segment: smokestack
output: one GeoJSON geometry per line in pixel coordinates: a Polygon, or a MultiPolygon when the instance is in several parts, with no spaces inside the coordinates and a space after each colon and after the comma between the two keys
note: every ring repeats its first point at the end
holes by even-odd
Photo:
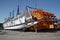
{"type": "Polygon", "coordinates": [[[14,11],[13,9],[12,18],[14,18],[14,11]]]}
{"type": "Polygon", "coordinates": [[[11,11],[10,13],[10,19],[11,17],[11,11]]]}
{"type": "Polygon", "coordinates": [[[19,15],[19,4],[17,10],[17,15],[19,15]]]}

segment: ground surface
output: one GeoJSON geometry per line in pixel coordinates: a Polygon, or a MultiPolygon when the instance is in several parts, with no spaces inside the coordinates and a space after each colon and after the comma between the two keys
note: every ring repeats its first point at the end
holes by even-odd
{"type": "Polygon", "coordinates": [[[37,32],[39,33],[33,32],[25,32],[13,31],[6,30],[2,30],[2,33],[0,30],[0,40],[60,40],[60,31],[54,32],[37,32]]]}

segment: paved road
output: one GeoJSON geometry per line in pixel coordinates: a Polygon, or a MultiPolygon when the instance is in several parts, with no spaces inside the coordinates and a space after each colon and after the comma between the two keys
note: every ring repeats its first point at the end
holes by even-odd
{"type": "Polygon", "coordinates": [[[39,32],[39,33],[36,33],[36,32],[19,32],[19,31],[8,31],[8,30],[3,30],[2,33],[0,32],[0,40],[60,40],[60,31],[57,31],[57,32],[39,32]],[[2,33],[3,33],[3,34],[2,33]],[[4,33],[5,33],[5,34],[4,33]]]}

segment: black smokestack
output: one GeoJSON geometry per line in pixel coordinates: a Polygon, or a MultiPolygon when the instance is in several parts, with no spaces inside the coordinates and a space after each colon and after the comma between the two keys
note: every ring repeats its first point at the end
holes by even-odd
{"type": "Polygon", "coordinates": [[[17,10],[17,15],[19,15],[19,4],[17,10]]]}
{"type": "Polygon", "coordinates": [[[13,9],[12,17],[14,18],[14,11],[13,9]]]}
{"type": "Polygon", "coordinates": [[[11,11],[10,13],[10,19],[11,17],[11,11]]]}

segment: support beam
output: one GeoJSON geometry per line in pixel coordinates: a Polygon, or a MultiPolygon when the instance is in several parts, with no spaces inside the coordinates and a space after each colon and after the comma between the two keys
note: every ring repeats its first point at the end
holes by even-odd
{"type": "Polygon", "coordinates": [[[35,24],[34,27],[36,33],[37,31],[37,29],[35,24]]]}

